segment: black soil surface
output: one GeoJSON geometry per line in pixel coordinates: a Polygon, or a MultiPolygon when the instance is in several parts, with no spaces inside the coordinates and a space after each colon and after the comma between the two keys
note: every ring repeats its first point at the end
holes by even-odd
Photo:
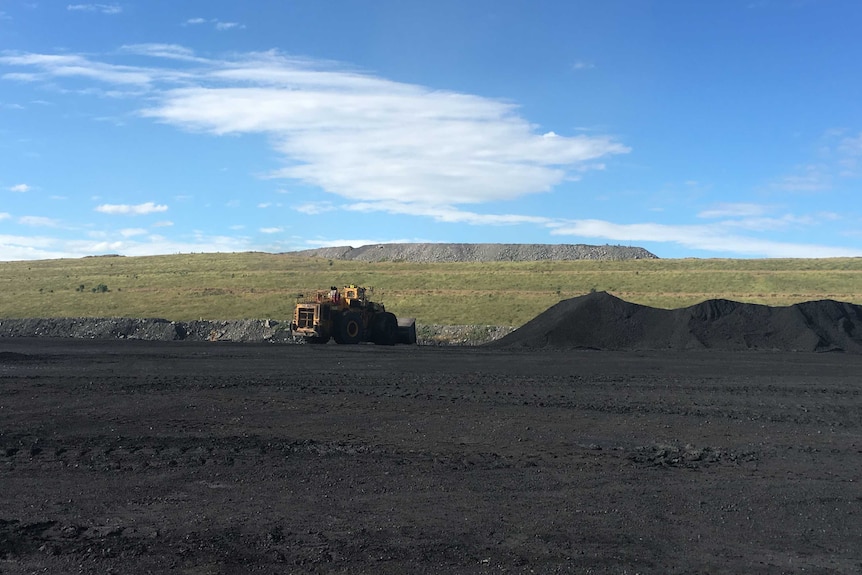
{"type": "Polygon", "coordinates": [[[0,573],[191,573],[577,573],[846,574],[862,572],[862,356],[854,354],[703,351],[612,351],[350,346],[308,346],[217,342],[0,338],[0,573]]]}
{"type": "Polygon", "coordinates": [[[775,307],[722,300],[709,300],[690,307],[672,310],[658,309],[627,302],[605,292],[598,292],[560,302],[510,334],[489,345],[493,347],[531,349],[553,348],[564,349],[580,348],[614,350],[662,349],[683,350],[709,349],[730,351],[753,350],[821,352],[830,350],[862,354],[862,306],[830,300],[814,301],[783,307],[775,307]]]}

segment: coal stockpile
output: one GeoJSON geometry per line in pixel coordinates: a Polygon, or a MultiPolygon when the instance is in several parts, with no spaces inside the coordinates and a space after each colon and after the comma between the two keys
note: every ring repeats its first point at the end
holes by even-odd
{"type": "Polygon", "coordinates": [[[830,300],[813,301],[781,307],[742,303],[726,300],[709,300],[689,307],[671,310],[660,309],[627,302],[606,292],[597,292],[559,302],[517,330],[487,346],[499,348],[543,349],[658,350],[662,349],[685,350],[713,349],[729,351],[754,350],[820,352],[831,351],[862,353],[862,306],[830,300]]]}

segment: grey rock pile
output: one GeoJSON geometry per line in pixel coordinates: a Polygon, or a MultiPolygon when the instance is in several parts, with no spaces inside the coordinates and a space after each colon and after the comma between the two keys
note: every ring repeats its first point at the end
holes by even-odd
{"type": "Polygon", "coordinates": [[[23,319],[0,319],[0,337],[41,337],[99,339],[130,339],[157,341],[228,341],[247,342],[258,341],[287,342],[292,340],[288,324],[271,320],[243,320],[221,321],[199,320],[188,322],[177,322],[156,318],[27,318],[23,319]]]}
{"type": "MultiPolygon", "coordinates": [[[[278,321],[269,319],[231,320],[196,320],[188,322],[176,322],[158,318],[26,318],[22,319],[0,319],[0,337],[31,337],[97,339],[117,339],[159,341],[212,341],[289,343],[304,343],[304,339],[291,335],[288,321],[278,321]]],[[[423,345],[480,345],[504,336],[513,330],[509,327],[460,325],[462,326],[421,325],[418,330],[418,344],[423,345]]]]}
{"type": "Polygon", "coordinates": [[[380,261],[401,261],[419,263],[519,261],[568,260],[609,260],[658,259],[655,255],[641,247],[603,245],[565,244],[505,244],[483,243],[402,243],[400,244],[375,244],[354,248],[349,246],[322,248],[292,252],[296,255],[337,260],[380,261]]]}

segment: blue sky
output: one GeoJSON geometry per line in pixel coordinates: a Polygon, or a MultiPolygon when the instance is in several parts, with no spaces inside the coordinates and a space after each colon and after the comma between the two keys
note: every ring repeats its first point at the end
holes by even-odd
{"type": "Polygon", "coordinates": [[[0,1],[0,261],[110,254],[136,255],[197,252],[286,251],[324,246],[401,242],[603,243],[643,246],[661,257],[811,257],[862,256],[862,38],[862,3],[855,0],[562,0],[312,1],[136,0],[100,3],[8,0],[0,1]]]}

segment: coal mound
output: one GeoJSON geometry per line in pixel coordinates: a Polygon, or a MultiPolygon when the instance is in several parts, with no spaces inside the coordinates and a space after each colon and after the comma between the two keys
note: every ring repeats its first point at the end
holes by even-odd
{"type": "Polygon", "coordinates": [[[494,348],[549,349],[652,350],[664,349],[679,350],[711,349],[732,351],[743,350],[800,351],[814,352],[835,351],[862,353],[862,306],[830,300],[813,301],[780,307],[743,303],[720,299],[708,300],[689,307],[671,310],[660,309],[627,302],[606,292],[597,292],[559,302],[517,330],[487,345],[494,348]]]}

